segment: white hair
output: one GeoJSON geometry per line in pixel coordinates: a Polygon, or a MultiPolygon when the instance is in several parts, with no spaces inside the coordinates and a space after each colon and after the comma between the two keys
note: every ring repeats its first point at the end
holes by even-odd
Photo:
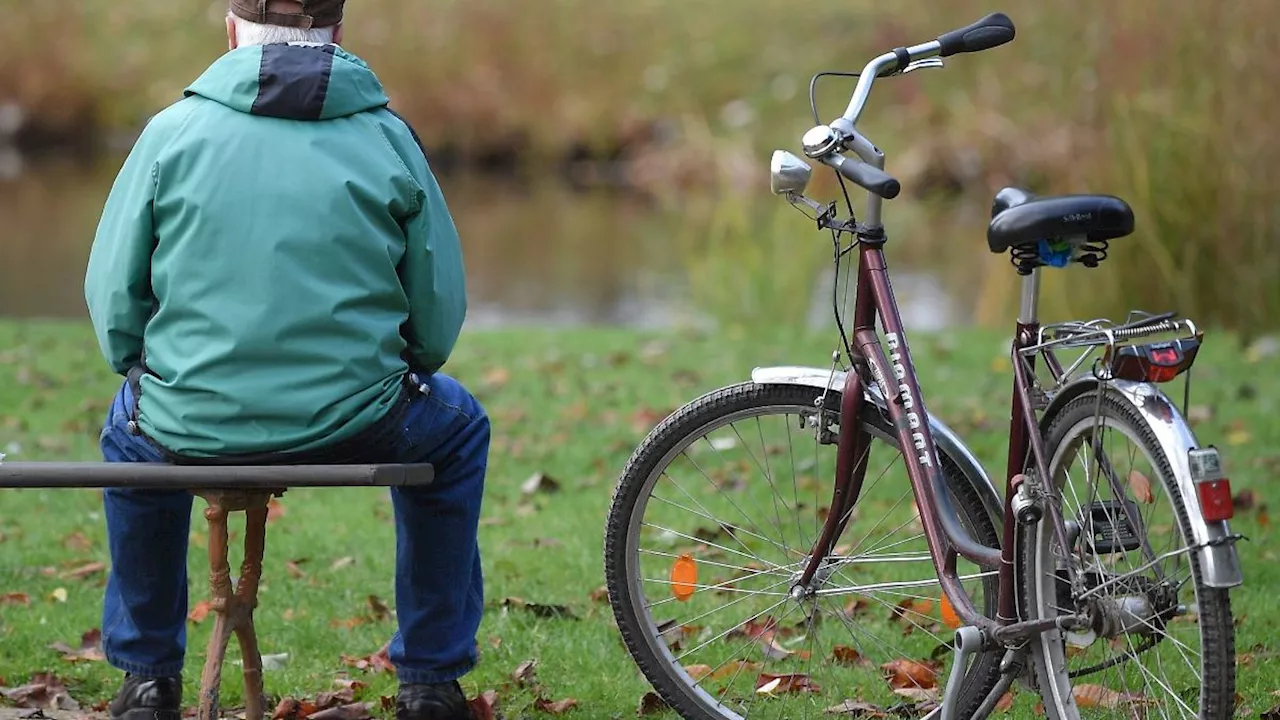
{"type": "Polygon", "coordinates": [[[235,23],[238,46],[247,46],[286,43],[330,44],[334,42],[334,26],[307,29],[255,23],[233,15],[229,15],[235,23]]]}

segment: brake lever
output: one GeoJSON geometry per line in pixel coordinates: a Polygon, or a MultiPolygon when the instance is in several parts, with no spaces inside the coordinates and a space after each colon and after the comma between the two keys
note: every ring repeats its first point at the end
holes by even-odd
{"type": "Polygon", "coordinates": [[[891,73],[887,76],[904,75],[913,71],[926,68],[939,68],[944,67],[944,61],[939,57],[934,57],[914,61],[910,63],[900,71],[891,73]]]}

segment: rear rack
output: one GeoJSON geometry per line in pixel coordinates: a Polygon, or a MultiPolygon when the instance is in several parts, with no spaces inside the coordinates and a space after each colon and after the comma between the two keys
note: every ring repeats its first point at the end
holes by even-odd
{"type": "MultiPolygon", "coordinates": [[[[1039,329],[1035,344],[1020,349],[1019,353],[1026,358],[1044,352],[1075,349],[1084,351],[1063,372],[1057,380],[1059,386],[1067,382],[1098,348],[1105,348],[1110,355],[1118,346],[1130,344],[1135,340],[1172,335],[1178,338],[1194,338],[1201,334],[1193,320],[1178,317],[1176,313],[1153,314],[1136,310],[1130,312],[1124,322],[1118,323],[1104,317],[1088,321],[1073,321],[1044,325],[1039,329]]],[[[1093,371],[1095,376],[1102,371],[1104,363],[1097,362],[1093,371]]]]}

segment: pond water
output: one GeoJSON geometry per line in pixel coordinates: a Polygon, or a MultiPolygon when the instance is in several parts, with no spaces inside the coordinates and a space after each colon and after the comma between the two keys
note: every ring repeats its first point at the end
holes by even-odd
{"type": "MultiPolygon", "coordinates": [[[[574,190],[558,180],[515,184],[495,177],[441,177],[441,181],[463,238],[470,296],[469,327],[522,325],[607,325],[652,328],[708,321],[689,300],[678,237],[699,220],[620,190],[574,190]]],[[[0,153],[0,317],[86,318],[82,289],[84,268],[101,209],[121,159],[49,159],[34,163],[0,153]]],[[[929,328],[970,319],[975,291],[965,283],[980,248],[981,218],[970,217],[971,237],[963,250],[921,245],[891,246],[888,252],[896,290],[908,327],[929,328]]],[[[814,285],[810,324],[830,322],[830,272],[814,285]]],[[[823,254],[828,247],[805,219],[797,215],[795,229],[798,246],[823,254]],[[799,245],[809,235],[813,245],[799,245]]]]}

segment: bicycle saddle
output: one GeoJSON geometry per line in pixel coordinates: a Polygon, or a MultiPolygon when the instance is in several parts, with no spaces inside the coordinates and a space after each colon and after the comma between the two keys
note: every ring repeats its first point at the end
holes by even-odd
{"type": "Polygon", "coordinates": [[[987,234],[990,251],[1001,254],[1012,247],[1034,244],[1042,240],[1054,240],[1079,236],[1093,242],[1128,236],[1134,230],[1134,215],[1128,204],[1119,198],[1107,195],[1067,195],[1038,197],[1030,192],[1019,188],[1006,187],[997,194],[992,207],[992,217],[987,234]]]}

